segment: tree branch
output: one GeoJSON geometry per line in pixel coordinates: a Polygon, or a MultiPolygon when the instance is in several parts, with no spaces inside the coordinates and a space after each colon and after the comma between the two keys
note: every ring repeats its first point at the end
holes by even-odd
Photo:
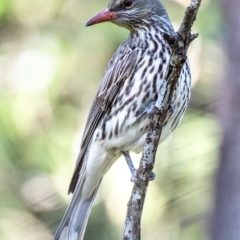
{"type": "Polygon", "coordinates": [[[151,121],[150,122],[141,159],[139,168],[137,171],[137,178],[140,183],[134,185],[128,205],[127,213],[124,226],[123,240],[141,240],[141,218],[150,175],[154,165],[156,153],[162,130],[175,87],[181,72],[183,66],[187,59],[187,51],[190,44],[194,39],[198,37],[198,34],[191,34],[191,28],[196,18],[198,10],[202,0],[191,0],[190,6],[187,9],[182,23],[178,31],[174,32],[170,35],[165,33],[163,36],[168,43],[172,51],[168,67],[163,85],[164,95],[159,93],[158,99],[155,105],[156,114],[150,116],[151,121]]]}

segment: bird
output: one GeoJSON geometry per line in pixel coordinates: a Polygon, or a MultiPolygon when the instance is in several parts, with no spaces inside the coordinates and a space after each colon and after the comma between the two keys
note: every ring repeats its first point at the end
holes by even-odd
{"type": "MultiPolygon", "coordinates": [[[[172,34],[174,30],[163,4],[158,0],[111,0],[107,8],[96,15],[87,22],[86,26],[91,26],[99,23],[110,22],[129,30],[129,36],[125,42],[120,45],[108,64],[102,80],[89,113],[83,135],[79,153],[69,188],[69,193],[73,193],[71,201],[55,234],[54,240],[82,240],[93,203],[101,182],[105,174],[119,157],[123,155],[127,160],[131,160],[130,152],[138,153],[142,151],[150,120],[151,109],[155,104],[159,95],[164,91],[163,85],[171,53],[171,49],[163,37],[164,33],[172,34]]],[[[191,92],[191,77],[189,61],[187,60],[184,65],[174,91],[162,131],[160,142],[166,139],[179,124],[189,103],[191,92]]],[[[129,167],[133,173],[133,167],[129,167]]]]}

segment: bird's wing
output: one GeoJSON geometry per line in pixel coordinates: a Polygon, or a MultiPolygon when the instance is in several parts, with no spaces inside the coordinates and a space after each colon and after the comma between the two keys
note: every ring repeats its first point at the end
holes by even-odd
{"type": "Polygon", "coordinates": [[[79,177],[82,178],[84,173],[85,169],[81,169],[85,153],[91,140],[94,133],[103,115],[110,107],[124,81],[129,77],[136,63],[138,55],[138,50],[136,49],[132,50],[131,48],[125,46],[121,46],[112,58],[107,68],[99,89],[97,93],[89,114],[82,139],[81,148],[76,164],[75,168],[69,188],[69,192],[74,192],[75,187],[78,181],[79,177]]]}

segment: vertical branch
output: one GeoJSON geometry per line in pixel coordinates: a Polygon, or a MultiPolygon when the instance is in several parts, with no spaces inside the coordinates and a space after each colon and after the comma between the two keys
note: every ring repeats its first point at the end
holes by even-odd
{"type": "Polygon", "coordinates": [[[196,34],[191,34],[191,28],[196,18],[197,13],[200,6],[201,0],[191,0],[190,6],[187,9],[182,23],[179,29],[176,33],[174,31],[171,35],[167,34],[162,35],[171,48],[172,52],[167,71],[166,70],[165,80],[162,87],[166,91],[163,97],[160,93],[155,106],[155,114],[151,115],[150,118],[151,119],[148,130],[141,159],[139,168],[137,172],[137,178],[140,183],[134,185],[128,205],[127,213],[124,226],[123,240],[141,240],[141,217],[149,181],[149,178],[153,168],[157,149],[162,130],[175,87],[181,72],[182,67],[187,59],[187,51],[190,44],[198,35],[196,34]]]}

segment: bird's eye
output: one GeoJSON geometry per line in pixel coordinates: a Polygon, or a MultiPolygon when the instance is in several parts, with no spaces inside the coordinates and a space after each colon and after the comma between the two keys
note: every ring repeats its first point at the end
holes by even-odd
{"type": "Polygon", "coordinates": [[[124,0],[123,3],[124,6],[128,8],[132,6],[133,2],[132,0],[124,0]]]}

